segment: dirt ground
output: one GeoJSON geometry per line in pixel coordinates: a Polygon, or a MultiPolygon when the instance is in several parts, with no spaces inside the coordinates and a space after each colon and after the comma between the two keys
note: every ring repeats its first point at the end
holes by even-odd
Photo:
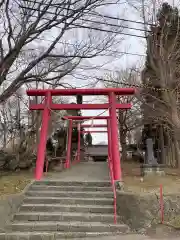
{"type": "Polygon", "coordinates": [[[167,239],[174,238],[172,239],[176,238],[174,239],[180,239],[180,230],[176,229],[173,227],[169,225],[165,224],[161,225],[163,224],[160,224],[153,226],[147,230],[146,235],[147,236],[148,236],[154,239],[154,238],[159,239],[163,239],[161,240],[167,239]]]}

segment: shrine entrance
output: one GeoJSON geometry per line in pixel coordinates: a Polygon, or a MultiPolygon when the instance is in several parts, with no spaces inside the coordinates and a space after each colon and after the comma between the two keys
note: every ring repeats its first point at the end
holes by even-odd
{"type": "MultiPolygon", "coordinates": [[[[46,146],[48,130],[48,126],[52,110],[93,110],[98,109],[100,110],[105,109],[109,110],[109,116],[91,116],[87,117],[81,116],[68,116],[64,118],[69,120],[68,141],[66,162],[64,167],[69,168],[70,166],[70,158],[71,144],[72,128],[73,120],[80,120],[87,119],[85,120],[96,119],[107,119],[108,148],[109,167],[112,174],[113,181],[122,181],[122,177],[120,157],[119,147],[118,132],[118,128],[116,110],[121,109],[127,110],[131,108],[131,103],[120,104],[116,102],[116,95],[133,95],[135,91],[133,88],[108,88],[104,89],[53,89],[41,90],[36,89],[27,91],[27,96],[44,96],[44,102],[41,104],[30,104],[30,110],[42,110],[42,123],[40,136],[40,140],[38,148],[36,165],[35,176],[36,180],[42,179],[45,160],[46,150],[46,146]],[[57,104],[53,103],[52,98],[54,96],[76,96],[78,95],[86,96],[95,95],[103,95],[108,97],[108,103],[102,104],[57,104]]],[[[80,145],[78,139],[77,162],[81,161],[80,160],[80,145]]],[[[81,133],[81,125],[79,122],[78,128],[79,136],[81,133]]]]}
{"type": "MultiPolygon", "coordinates": [[[[89,159],[95,162],[98,162],[107,161],[108,155],[109,154],[108,147],[107,145],[96,145],[90,144],[92,145],[88,145],[86,149],[89,159]]],[[[101,134],[102,133],[106,133],[107,135],[108,131],[106,130],[89,130],[89,128],[106,128],[107,130],[107,124],[93,124],[93,121],[92,124],[86,124],[80,125],[84,128],[88,128],[88,130],[84,130],[83,133],[85,133],[93,135],[95,133],[101,134]]]]}

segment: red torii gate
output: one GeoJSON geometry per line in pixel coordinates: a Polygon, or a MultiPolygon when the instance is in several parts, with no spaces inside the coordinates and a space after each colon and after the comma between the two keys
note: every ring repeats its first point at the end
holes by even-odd
{"type": "MultiPolygon", "coordinates": [[[[107,120],[107,124],[83,124],[78,126],[78,140],[77,157],[77,162],[81,161],[80,160],[80,134],[83,133],[108,133],[108,155],[111,156],[111,147],[110,134],[110,126],[108,124],[109,116],[72,116],[67,116],[63,118],[65,119],[74,120],[78,120],[80,121],[84,120],[105,119],[107,120]],[[92,127],[99,128],[106,128],[109,126],[109,129],[105,130],[107,131],[96,131],[91,130],[84,131],[86,130],[80,131],[81,127],[86,128],[94,128],[92,127]]],[[[72,122],[71,123],[69,129],[68,140],[69,144],[68,145],[66,162],[66,166],[68,167],[70,163],[71,145],[71,140],[70,140],[72,136],[72,122]]],[[[120,172],[121,174],[121,170],[120,168],[120,172]]],[[[116,170],[117,169],[113,170],[116,171],[116,170]]]]}
{"type": "MultiPolygon", "coordinates": [[[[81,125],[82,127],[87,128],[109,128],[107,127],[111,128],[110,127],[108,123],[108,121],[109,117],[107,119],[107,124],[85,124],[81,125]]],[[[106,131],[96,131],[92,130],[90,131],[88,130],[83,132],[92,133],[108,133],[108,155],[111,156],[111,149],[110,144],[111,144],[109,131],[107,131],[111,129],[107,129],[106,131]]],[[[120,170],[121,172],[121,169],[120,170]]]]}
{"type": "MultiPolygon", "coordinates": [[[[65,110],[96,109],[109,109],[109,117],[107,117],[108,121],[108,131],[111,141],[111,158],[113,163],[114,175],[114,180],[121,181],[120,160],[119,152],[118,133],[118,128],[116,114],[116,109],[127,109],[131,108],[131,104],[120,104],[116,103],[116,95],[132,95],[135,93],[135,89],[131,88],[108,88],[104,89],[49,89],[45,90],[43,89],[39,89],[27,90],[27,96],[45,96],[44,103],[40,104],[31,104],[29,108],[32,110],[43,110],[42,119],[42,124],[40,138],[40,142],[38,148],[36,166],[36,179],[39,180],[41,179],[43,172],[45,156],[47,136],[48,130],[48,125],[50,118],[50,110],[65,110]],[[103,104],[54,104],[52,101],[52,96],[72,96],[74,95],[85,95],[83,96],[92,95],[106,95],[109,99],[109,103],[103,104]]],[[[96,118],[95,116],[93,119],[105,119],[103,115],[96,118]]],[[[78,117],[77,115],[73,117],[78,117]]],[[[72,118],[70,122],[72,122],[72,118]]]]}
{"type": "MultiPolygon", "coordinates": [[[[69,168],[70,164],[71,148],[72,129],[73,124],[72,123],[73,120],[81,121],[85,120],[104,119],[106,119],[108,123],[109,119],[109,116],[66,116],[62,118],[65,120],[69,120],[70,122],[68,132],[68,145],[67,149],[66,164],[65,163],[66,168],[69,168]]],[[[83,124],[81,125],[79,121],[78,128],[78,139],[77,156],[77,162],[81,161],[80,160],[80,143],[81,133],[87,133],[91,131],[84,131],[86,130],[81,131],[81,127],[94,127],[92,126],[99,127],[107,127],[108,125],[101,124],[95,125],[91,124],[83,124]]],[[[110,149],[109,147],[109,156],[111,155],[110,150],[111,152],[111,147],[110,149]]],[[[108,133],[109,135],[110,133],[110,127],[108,133]]],[[[108,144],[109,146],[110,147],[110,141],[108,144]]],[[[108,142],[110,138],[108,136],[108,142]]],[[[105,131],[106,133],[108,132],[106,131],[105,131]]],[[[100,131],[95,131],[98,132],[100,131]]]]}
{"type": "MultiPolygon", "coordinates": [[[[109,116],[66,116],[62,118],[65,120],[69,120],[70,122],[68,132],[68,143],[66,159],[65,167],[68,168],[69,168],[70,164],[71,150],[71,144],[72,144],[71,140],[72,136],[73,120],[81,121],[86,120],[103,119],[107,119],[108,122],[109,116]]],[[[91,127],[93,126],[102,127],[106,126],[107,128],[107,125],[98,125],[82,124],[82,126],[80,122],[78,124],[78,138],[77,155],[77,162],[81,161],[80,160],[80,143],[81,133],[87,133],[91,131],[84,131],[86,130],[81,131],[81,127],[91,127]]]]}

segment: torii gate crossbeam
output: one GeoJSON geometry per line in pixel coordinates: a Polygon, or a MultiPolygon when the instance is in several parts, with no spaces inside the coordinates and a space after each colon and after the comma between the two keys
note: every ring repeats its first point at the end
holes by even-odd
{"type": "MultiPolygon", "coordinates": [[[[107,109],[109,108],[109,104],[61,104],[51,104],[53,103],[49,104],[49,108],[52,110],[85,110],[96,110],[107,109]]],[[[30,110],[44,110],[45,106],[45,104],[33,104],[30,106],[30,110]]],[[[116,104],[116,109],[129,109],[131,108],[131,104],[116,104]]]]}
{"type": "Polygon", "coordinates": [[[66,120],[67,119],[68,119],[80,121],[87,120],[103,120],[110,119],[110,117],[108,116],[67,116],[62,118],[66,120]]]}

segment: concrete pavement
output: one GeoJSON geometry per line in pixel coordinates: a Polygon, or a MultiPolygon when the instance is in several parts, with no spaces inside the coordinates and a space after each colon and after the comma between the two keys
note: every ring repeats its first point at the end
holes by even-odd
{"type": "MultiPolygon", "coordinates": [[[[147,236],[136,234],[128,234],[126,235],[121,235],[113,236],[109,237],[111,236],[103,237],[97,237],[98,240],[169,240],[169,238],[154,238],[147,236]]],[[[172,238],[171,236],[171,240],[179,240],[180,238],[180,237],[178,237],[172,238]]],[[[93,240],[97,238],[95,238],[87,238],[87,240],[93,240]]]]}
{"type": "Polygon", "coordinates": [[[74,165],[69,169],[62,172],[54,173],[50,173],[44,178],[56,179],[64,181],[110,181],[109,175],[108,164],[107,162],[82,162],[74,165]]]}

